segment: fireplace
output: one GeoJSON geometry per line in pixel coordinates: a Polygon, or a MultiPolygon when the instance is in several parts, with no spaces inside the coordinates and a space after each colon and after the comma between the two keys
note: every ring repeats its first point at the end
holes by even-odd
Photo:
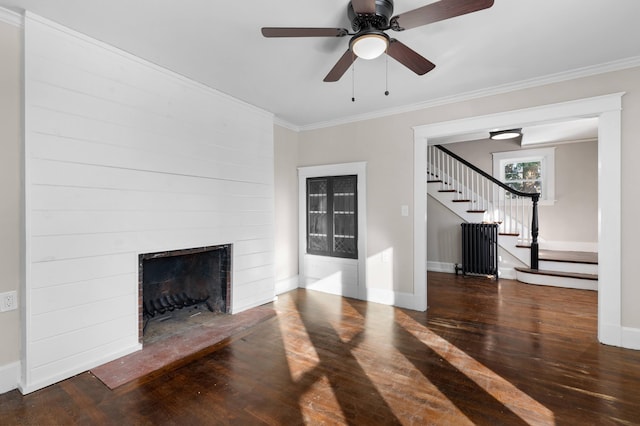
{"type": "Polygon", "coordinates": [[[142,254],[139,255],[139,342],[148,344],[148,338],[161,339],[166,335],[181,333],[195,324],[200,324],[214,316],[231,313],[231,244],[142,254]]]}

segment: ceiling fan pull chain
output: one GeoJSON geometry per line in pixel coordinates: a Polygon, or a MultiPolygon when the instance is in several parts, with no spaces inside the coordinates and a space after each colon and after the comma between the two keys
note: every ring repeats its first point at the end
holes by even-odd
{"type": "Polygon", "coordinates": [[[355,60],[352,65],[352,102],[355,102],[355,60]]]}
{"type": "Polygon", "coordinates": [[[385,89],[385,96],[387,96],[389,95],[388,84],[388,54],[386,54],[385,57],[385,81],[386,86],[385,89]]]}

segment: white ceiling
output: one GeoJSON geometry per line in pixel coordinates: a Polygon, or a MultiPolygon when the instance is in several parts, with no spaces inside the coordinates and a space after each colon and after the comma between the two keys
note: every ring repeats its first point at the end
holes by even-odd
{"type": "MultiPolygon", "coordinates": [[[[598,138],[598,118],[584,118],[562,121],[555,121],[527,126],[521,129],[522,136],[520,139],[520,145],[525,146],[556,143],[563,142],[580,142],[591,141],[598,138]]],[[[469,133],[463,133],[447,136],[431,138],[430,143],[437,145],[471,141],[479,141],[488,139],[490,135],[490,130],[508,130],[506,129],[489,129],[485,131],[469,133]]]]}
{"type": "MultiPolygon", "coordinates": [[[[204,0],[0,0],[0,6],[15,11],[28,10],[129,52],[273,113],[282,123],[301,129],[367,116],[408,109],[527,82],[546,81],[549,76],[577,71],[588,72],[640,64],[640,0],[496,0],[493,8],[398,33],[391,34],[436,64],[436,69],[423,76],[417,76],[392,59],[388,60],[390,96],[385,96],[385,58],[356,61],[355,85],[349,70],[338,83],[323,83],[323,78],[348,47],[348,38],[265,39],[259,31],[262,26],[349,27],[346,11],[347,0],[280,0],[276,1],[204,0]],[[357,102],[351,102],[353,85],[357,102]]],[[[396,0],[394,15],[428,4],[433,0],[396,0]]]]}

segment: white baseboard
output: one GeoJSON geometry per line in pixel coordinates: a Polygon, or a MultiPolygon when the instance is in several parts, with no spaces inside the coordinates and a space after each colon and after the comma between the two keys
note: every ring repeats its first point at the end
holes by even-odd
{"type": "Polygon", "coordinates": [[[339,296],[361,300],[413,310],[421,311],[425,311],[425,301],[418,298],[412,293],[397,292],[392,290],[371,288],[367,288],[356,295],[357,289],[344,289],[338,286],[318,285],[319,281],[302,284],[300,287],[309,290],[318,291],[339,296]]]}
{"type": "Polygon", "coordinates": [[[259,299],[248,301],[246,299],[238,301],[234,301],[232,305],[232,309],[231,314],[235,314],[240,313],[247,310],[273,302],[277,299],[277,295],[268,294],[264,296],[259,299]]]}
{"type": "Polygon", "coordinates": [[[599,318],[598,323],[598,341],[603,344],[620,347],[622,346],[622,327],[617,324],[606,323],[599,318]]]}
{"type": "Polygon", "coordinates": [[[402,308],[423,312],[427,310],[427,300],[419,300],[414,293],[393,292],[393,296],[395,303],[392,305],[402,308]]]}
{"type": "Polygon", "coordinates": [[[0,366],[0,394],[2,394],[18,388],[19,379],[20,371],[20,362],[18,361],[6,365],[0,366]]]}
{"type": "Polygon", "coordinates": [[[514,268],[512,267],[500,267],[499,270],[499,278],[506,279],[516,280],[517,278],[516,272],[514,268]]]}
{"type": "Polygon", "coordinates": [[[598,339],[600,343],[607,345],[625,348],[625,349],[640,350],[640,329],[620,326],[616,324],[599,324],[598,329],[598,339]]]}
{"type": "Polygon", "coordinates": [[[298,288],[299,286],[299,274],[294,276],[290,277],[276,282],[275,286],[276,296],[298,288]]]}
{"type": "Polygon", "coordinates": [[[96,367],[112,361],[142,349],[142,344],[137,342],[123,349],[116,351],[104,356],[99,359],[77,365],[71,369],[60,371],[53,375],[39,378],[40,379],[27,382],[19,381],[18,388],[24,396],[25,395],[74,376],[81,373],[88,371],[96,367]]]}
{"type": "Polygon", "coordinates": [[[640,329],[627,327],[622,327],[622,347],[625,348],[637,350],[640,350],[640,329]]]}
{"type": "Polygon", "coordinates": [[[378,303],[386,305],[395,306],[401,308],[420,311],[424,311],[424,301],[419,301],[413,293],[406,293],[383,289],[367,288],[366,293],[362,298],[368,302],[378,303]]]}
{"type": "MultiPolygon", "coordinates": [[[[434,272],[455,273],[455,264],[451,263],[441,262],[427,261],[427,271],[434,272]]],[[[499,265],[499,277],[506,279],[516,279],[516,273],[512,266],[507,266],[499,265]]]]}
{"type": "Polygon", "coordinates": [[[343,283],[338,275],[334,277],[329,277],[326,279],[317,279],[307,278],[300,283],[300,287],[309,290],[317,291],[340,296],[354,298],[358,298],[358,290],[357,283],[343,283]]]}
{"type": "Polygon", "coordinates": [[[436,272],[455,273],[455,265],[454,263],[450,263],[433,261],[427,261],[427,271],[436,272]]]}

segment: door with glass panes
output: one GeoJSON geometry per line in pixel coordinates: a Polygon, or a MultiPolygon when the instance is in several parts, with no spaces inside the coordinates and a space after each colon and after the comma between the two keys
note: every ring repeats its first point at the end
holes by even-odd
{"type": "Polygon", "coordinates": [[[307,253],[314,255],[358,259],[357,226],[357,175],[317,177],[307,178],[307,253]]]}

